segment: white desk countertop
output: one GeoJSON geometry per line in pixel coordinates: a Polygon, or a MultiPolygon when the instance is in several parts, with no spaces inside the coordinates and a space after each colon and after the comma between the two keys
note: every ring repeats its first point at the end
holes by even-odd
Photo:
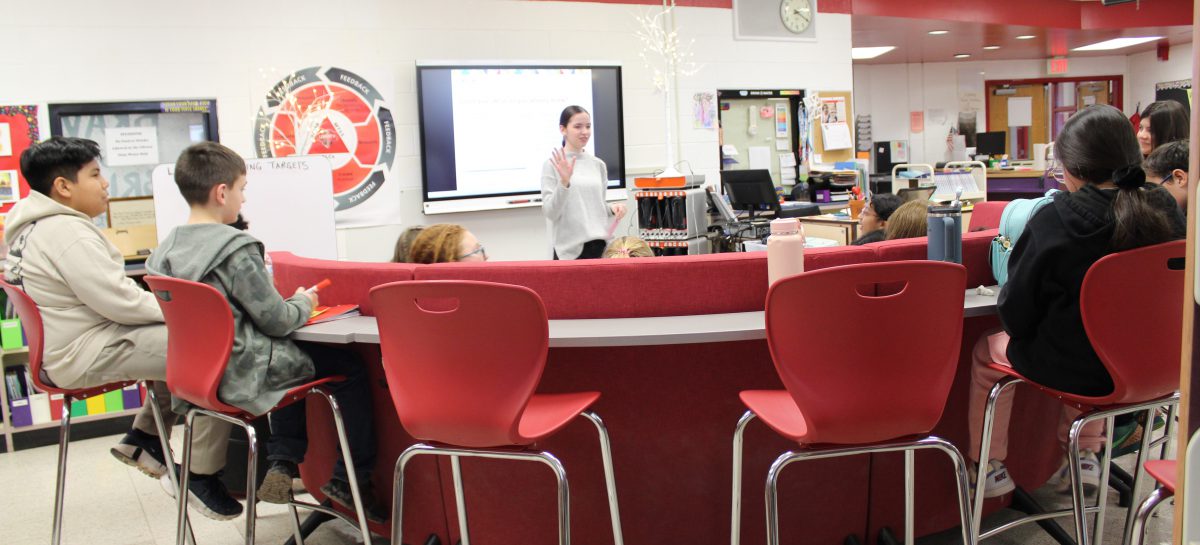
{"type": "MultiPolygon", "coordinates": [[[[597,319],[549,320],[549,347],[600,347],[661,345],[756,340],[765,338],[764,311],[661,317],[597,319]]],[[[354,342],[376,344],[380,343],[376,318],[368,316],[358,316],[300,328],[291,335],[293,340],[346,344],[354,342]]],[[[996,312],[996,296],[980,296],[972,289],[967,290],[964,305],[964,318],[988,315],[996,312]]]]}

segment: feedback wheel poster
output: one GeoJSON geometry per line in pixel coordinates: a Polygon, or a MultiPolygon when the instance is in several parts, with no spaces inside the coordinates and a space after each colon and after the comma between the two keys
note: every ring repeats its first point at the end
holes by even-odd
{"type": "Polygon", "coordinates": [[[369,82],[349,71],[334,67],[310,67],[288,74],[272,88],[257,115],[254,135],[256,152],[259,158],[285,157],[295,155],[320,155],[329,158],[333,169],[333,191],[338,210],[347,210],[365,202],[382,186],[395,158],[395,124],[381,94],[369,82]]]}

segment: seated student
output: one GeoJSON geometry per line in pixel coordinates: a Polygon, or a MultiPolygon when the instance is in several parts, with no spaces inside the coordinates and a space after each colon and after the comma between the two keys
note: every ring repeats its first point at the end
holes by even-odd
{"type": "Polygon", "coordinates": [[[617,238],[610,242],[602,257],[605,258],[629,258],[654,257],[653,251],[645,241],[637,237],[627,236],[617,238]]]}
{"type": "Polygon", "coordinates": [[[408,256],[414,240],[424,230],[425,226],[419,225],[410,227],[404,230],[397,240],[395,245],[394,254],[392,262],[397,263],[403,263],[408,262],[408,256]]]}
{"type": "Polygon", "coordinates": [[[425,264],[455,262],[487,261],[488,257],[485,249],[473,234],[461,225],[453,224],[435,224],[425,227],[422,231],[413,241],[408,258],[408,262],[425,264]]]}
{"type": "Polygon", "coordinates": [[[886,227],[891,216],[901,205],[901,199],[895,194],[875,194],[862,211],[859,220],[859,231],[861,236],[851,243],[854,245],[861,245],[886,240],[886,227]]]}
{"type": "Polygon", "coordinates": [[[923,201],[909,201],[899,206],[892,214],[885,229],[886,240],[923,237],[927,235],[927,214],[929,202],[923,201]]]}
{"type": "MultiPolygon", "coordinates": [[[[1010,366],[1037,384],[1081,395],[1104,395],[1112,391],[1114,384],[1084,332],[1078,294],[1087,270],[1106,254],[1184,237],[1184,218],[1170,195],[1158,188],[1147,189],[1137,140],[1122,112],[1110,106],[1089,106],[1067,120],[1055,144],[1055,152],[1063,167],[1067,190],[1055,194],[1052,203],[1031,217],[1010,259],[1008,280],[999,294],[998,311],[1004,329],[983,335],[974,348],[969,407],[970,457],[978,464],[984,408],[991,388],[1003,374],[988,367],[988,363],[1010,366]]],[[[997,403],[985,485],[985,497],[996,497],[1012,491],[1015,486],[1005,468],[1012,398],[1010,389],[997,403]]],[[[1084,427],[1080,436],[1082,481],[1087,494],[1099,487],[1100,463],[1095,453],[1104,445],[1102,422],[1094,422],[1084,427]]],[[[1080,411],[1063,406],[1057,439],[1066,446],[1070,424],[1080,411]]],[[[1062,490],[1069,490],[1069,465],[1065,459],[1052,481],[1062,490]]],[[[1131,324],[1131,335],[1138,327],[1131,324]]]]}
{"type": "MultiPolygon", "coordinates": [[[[5,280],[21,287],[37,304],[42,315],[44,331],[43,372],[58,387],[77,389],[130,380],[147,380],[156,393],[169,431],[176,416],[170,409],[171,398],[165,386],[167,331],[155,297],[126,276],[122,254],[106,239],[91,219],[106,212],[108,182],[101,173],[99,145],[88,139],[54,137],[28,148],[20,157],[20,168],[32,191],[12,208],[8,216],[5,237],[10,247],[5,263],[5,280]]],[[[222,521],[240,515],[242,506],[231,497],[218,476],[225,463],[230,424],[208,417],[196,420],[196,447],[192,463],[191,494],[204,515],[222,521]]],[[[138,413],[131,429],[111,452],[117,459],[155,478],[164,476],[167,469],[151,408],[147,403],[138,413]]]]}
{"type": "MultiPolygon", "coordinates": [[[[217,143],[203,142],[186,148],[175,165],[175,182],[191,209],[188,223],[172,230],[146,264],[150,273],[201,282],[212,286],[229,298],[236,340],[217,394],[223,402],[258,416],[273,408],[289,389],[316,378],[341,374],[346,380],[329,384],[340,404],[367,516],[376,522],[386,519],[370,494],[369,475],[374,467],[375,451],[370,387],[363,362],[352,352],[323,345],[291,341],[287,336],[306,322],[319,297],[301,288],[286,301],[279,295],[265,269],[263,244],[253,237],[226,224],[235,220],[244,200],[246,166],[244,160],[233,151],[217,143]]],[[[305,404],[302,400],[270,414],[272,434],[266,447],[270,463],[257,497],[272,504],[290,501],[292,485],[307,448],[305,404]]],[[[346,468],[339,456],[330,481],[321,487],[321,492],[344,507],[354,510],[346,468]]]]}
{"type": "Polygon", "coordinates": [[[1173,196],[1180,208],[1182,213],[1187,214],[1188,187],[1189,139],[1183,139],[1159,146],[1145,159],[1143,166],[1148,182],[1158,184],[1173,196]]]}

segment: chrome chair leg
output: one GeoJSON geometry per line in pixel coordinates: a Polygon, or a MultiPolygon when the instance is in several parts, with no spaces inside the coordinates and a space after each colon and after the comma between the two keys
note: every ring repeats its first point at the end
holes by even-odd
{"type": "Polygon", "coordinates": [[[184,435],[183,439],[179,480],[179,487],[177,495],[177,522],[176,545],[185,545],[185,529],[187,521],[187,506],[189,493],[190,471],[189,472],[191,458],[193,425],[198,409],[193,408],[186,413],[185,420],[184,435]]]}
{"type": "Polygon", "coordinates": [[[731,545],[739,545],[740,539],[740,525],[742,490],[742,476],[744,434],[747,424],[757,416],[751,411],[746,411],[740,418],[735,429],[733,440],[732,476],[731,525],[731,536],[730,541],[731,545]]]}
{"type": "Polygon", "coordinates": [[[67,460],[70,435],[70,407],[72,400],[70,395],[64,394],[60,426],[60,433],[54,506],[52,528],[52,545],[60,545],[62,536],[62,527],[67,460]]]}
{"type": "Polygon", "coordinates": [[[421,443],[417,443],[407,448],[396,461],[393,483],[392,543],[401,543],[402,531],[404,470],[410,460],[416,456],[425,454],[430,455],[458,457],[474,457],[496,459],[538,461],[547,465],[554,471],[558,486],[559,515],[558,520],[559,545],[570,545],[570,508],[569,485],[564,467],[558,459],[548,452],[510,452],[451,447],[437,447],[421,443]]]}
{"type": "Polygon", "coordinates": [[[614,545],[624,545],[614,473],[610,438],[605,425],[598,415],[590,411],[586,411],[581,414],[595,425],[597,429],[601,447],[602,461],[605,477],[611,522],[613,530],[614,545]]]}
{"type": "MultiPolygon", "coordinates": [[[[322,396],[328,404],[332,413],[340,448],[347,474],[357,518],[359,529],[365,545],[371,545],[372,541],[358,480],[358,473],[353,461],[352,453],[349,445],[343,417],[338,403],[332,392],[322,387],[317,387],[308,393],[322,396]]],[[[470,545],[464,540],[463,545],[470,545]]]]}
{"type": "Polygon", "coordinates": [[[767,545],[779,545],[778,482],[779,476],[785,467],[798,460],[812,460],[862,454],[900,451],[911,452],[918,449],[935,449],[940,450],[950,456],[955,466],[959,495],[959,506],[963,543],[977,543],[971,539],[975,534],[972,522],[972,513],[967,491],[969,487],[966,462],[959,450],[948,442],[935,436],[931,436],[915,441],[906,441],[887,444],[879,444],[863,447],[853,447],[799,452],[793,451],[785,452],[775,459],[767,473],[765,494],[767,527],[767,545]]]}
{"type": "Polygon", "coordinates": [[[249,422],[239,421],[247,433],[247,460],[246,481],[247,485],[245,513],[246,519],[246,545],[254,545],[255,539],[257,517],[256,512],[257,477],[258,445],[256,430],[249,422]]]}
{"type": "Polygon", "coordinates": [[[1107,511],[1107,498],[1108,486],[1111,470],[1111,464],[1113,445],[1111,440],[1107,439],[1113,437],[1115,426],[1115,416],[1109,416],[1104,419],[1105,425],[1105,439],[1103,452],[1097,454],[1101,467],[1101,472],[1097,494],[1097,514],[1095,519],[1092,542],[1102,545],[1104,534],[1104,523],[1107,511]]]}
{"type": "Polygon", "coordinates": [[[304,545],[304,538],[299,519],[298,511],[295,504],[289,503],[288,505],[290,517],[290,521],[292,524],[293,540],[296,545],[304,545]]]}
{"type": "MultiPolygon", "coordinates": [[[[169,436],[166,424],[159,405],[157,395],[147,380],[142,383],[146,390],[151,409],[167,469],[167,475],[177,497],[179,493],[179,477],[175,470],[173,453],[169,443],[169,436]]],[[[196,544],[194,533],[188,519],[187,524],[188,544],[196,544]]]]}
{"type": "MultiPolygon", "coordinates": [[[[1081,453],[1079,449],[1079,436],[1086,421],[1086,417],[1074,421],[1070,429],[1068,452],[1068,469],[1071,483],[1072,505],[1076,539],[1077,545],[1088,545],[1089,540],[1086,522],[1085,499],[1082,482],[1082,475],[1080,466],[1081,458],[1081,453]]],[[[1100,483],[1101,486],[1106,486],[1106,483],[1100,483]]]]}
{"type": "Polygon", "coordinates": [[[914,533],[915,471],[915,450],[904,450],[905,465],[904,472],[905,498],[904,543],[909,544],[915,544],[914,533]]]}
{"type": "Polygon", "coordinates": [[[465,503],[465,495],[462,482],[460,460],[458,456],[449,456],[450,460],[452,472],[452,477],[455,493],[455,501],[458,520],[459,538],[461,541],[461,545],[470,545],[469,532],[469,528],[465,503]]]}
{"type": "Polygon", "coordinates": [[[973,514],[972,527],[974,531],[970,543],[976,543],[980,540],[982,515],[987,472],[989,468],[991,442],[997,401],[1004,391],[1010,389],[1023,381],[1014,377],[1006,377],[995,384],[991,390],[985,406],[980,448],[976,470],[975,489],[973,504],[973,514]]]}
{"type": "Polygon", "coordinates": [[[1132,528],[1133,532],[1130,540],[1125,542],[1131,545],[1142,545],[1144,541],[1146,525],[1153,513],[1162,502],[1174,496],[1174,494],[1161,487],[1157,487],[1137,509],[1136,515],[1132,515],[1133,523],[1132,528]]]}

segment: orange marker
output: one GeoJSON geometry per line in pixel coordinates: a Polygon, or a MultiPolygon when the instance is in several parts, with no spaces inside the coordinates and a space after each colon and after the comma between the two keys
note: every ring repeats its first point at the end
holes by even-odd
{"type": "Polygon", "coordinates": [[[315,285],[307,289],[306,292],[313,293],[317,292],[322,289],[329,287],[333,282],[329,279],[323,279],[315,285]]]}

